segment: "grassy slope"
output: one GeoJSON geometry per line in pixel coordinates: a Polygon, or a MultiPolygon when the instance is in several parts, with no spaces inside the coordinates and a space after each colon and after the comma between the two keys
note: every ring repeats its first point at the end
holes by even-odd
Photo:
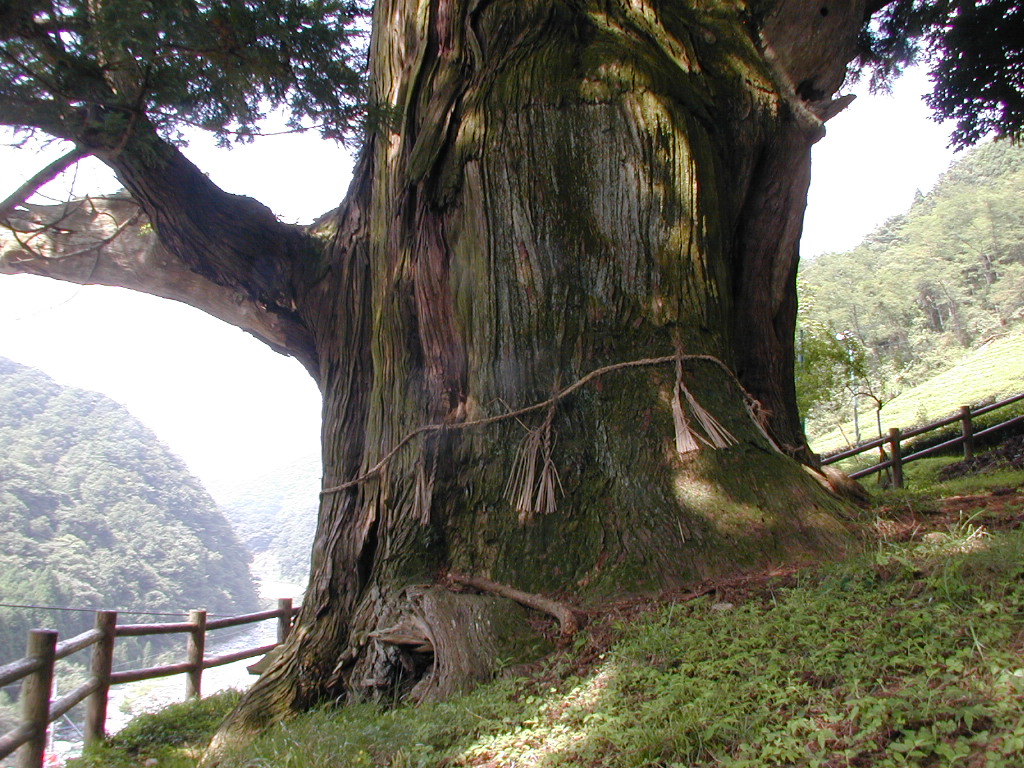
{"type": "MultiPolygon", "coordinates": [[[[1005,491],[1024,485],[1024,472],[1002,472],[995,478],[960,480],[954,488],[890,494],[864,516],[865,551],[843,562],[720,583],[712,593],[696,598],[612,606],[531,678],[509,677],[442,704],[382,711],[369,705],[320,710],[271,730],[244,752],[228,756],[223,767],[495,766],[679,767],[686,766],[1021,766],[1024,749],[1024,547],[1024,495],[1005,491]]],[[[136,766],[155,753],[161,766],[195,766],[186,749],[163,744],[157,714],[92,759],[88,766],[136,766]]],[[[929,485],[936,467],[922,461],[918,487],[929,485]]]]}
{"type": "MultiPolygon", "coordinates": [[[[1024,334],[1016,334],[989,343],[965,356],[957,365],[891,400],[882,408],[882,426],[884,434],[891,427],[908,428],[955,415],[961,405],[977,405],[998,400],[1024,391],[1024,334]]],[[[812,448],[820,454],[848,447],[847,438],[853,439],[853,425],[851,421],[838,429],[811,438],[812,448]]],[[[866,400],[862,400],[861,423],[862,440],[878,437],[873,413],[866,400]]]]}

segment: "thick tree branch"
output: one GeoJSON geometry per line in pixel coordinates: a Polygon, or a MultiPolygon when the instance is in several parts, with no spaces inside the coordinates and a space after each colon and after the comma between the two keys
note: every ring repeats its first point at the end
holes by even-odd
{"type": "Polygon", "coordinates": [[[145,212],[164,246],[191,269],[210,281],[246,294],[253,300],[285,312],[294,312],[295,306],[292,268],[310,254],[310,243],[301,229],[281,223],[268,208],[252,198],[230,194],[220,189],[176,148],[160,138],[144,118],[139,118],[126,135],[114,145],[96,148],[95,155],[112,169],[145,212]]]}
{"type": "MultiPolygon", "coordinates": [[[[211,181],[175,147],[160,137],[152,123],[135,107],[107,107],[99,97],[61,116],[58,129],[52,129],[46,119],[47,115],[34,115],[35,103],[24,105],[31,113],[19,116],[16,124],[31,125],[74,142],[81,152],[92,154],[111,168],[141,207],[163,246],[177,266],[218,287],[223,294],[280,319],[271,324],[290,329],[287,343],[252,327],[253,332],[296,355],[312,370],[319,368],[311,334],[303,326],[297,308],[318,262],[318,247],[303,228],[282,224],[266,206],[250,198],[227,193],[211,181]]],[[[204,289],[195,301],[179,294],[174,297],[203,308],[210,297],[204,289]]],[[[82,89],[101,89],[90,82],[83,82],[82,89]]],[[[161,288],[148,291],[164,296],[161,288]]],[[[9,99],[3,99],[5,113],[9,99]]],[[[32,268],[41,269],[41,261],[32,268]]]]}
{"type": "Polygon", "coordinates": [[[293,315],[274,311],[242,291],[216,283],[198,274],[157,239],[147,219],[133,199],[124,196],[109,198],[89,198],[51,206],[24,205],[24,211],[16,211],[10,221],[11,229],[0,229],[0,274],[35,274],[80,284],[97,284],[123,287],[187,303],[253,334],[278,351],[295,356],[317,378],[319,374],[316,357],[309,332],[293,315]]]}
{"type": "Polygon", "coordinates": [[[49,164],[31,177],[0,204],[0,220],[8,218],[18,206],[22,205],[37,190],[88,154],[78,146],[49,164]]]}
{"type": "Polygon", "coordinates": [[[51,135],[63,138],[65,133],[60,126],[60,116],[59,109],[55,103],[41,103],[25,99],[20,99],[0,93],[0,125],[9,126],[15,128],[36,128],[42,130],[51,135]]]}
{"type": "Polygon", "coordinates": [[[103,123],[96,115],[82,115],[82,129],[74,131],[76,143],[113,169],[154,229],[163,252],[159,267],[172,266],[175,274],[169,285],[162,275],[147,276],[141,283],[129,276],[125,283],[110,275],[106,281],[161,295],[168,295],[211,312],[255,333],[277,348],[295,355],[318,378],[318,357],[312,337],[298,313],[299,297],[304,294],[319,258],[319,246],[303,228],[282,224],[266,206],[251,198],[230,194],[219,188],[171,144],[159,137],[153,125],[138,112],[119,112],[112,117],[125,119],[119,135],[91,127],[103,123]],[[242,318],[226,304],[247,308],[242,318]],[[198,292],[194,298],[182,293],[186,288],[198,292]],[[247,317],[251,312],[262,317],[259,322],[247,317]],[[185,278],[185,271],[194,273],[195,278],[185,278]]]}

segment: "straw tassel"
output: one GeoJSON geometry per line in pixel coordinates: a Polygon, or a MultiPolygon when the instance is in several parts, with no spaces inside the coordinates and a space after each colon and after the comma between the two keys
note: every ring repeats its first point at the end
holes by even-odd
{"type": "Polygon", "coordinates": [[[544,425],[543,460],[535,501],[535,510],[541,514],[550,514],[556,511],[557,507],[556,496],[556,486],[560,487],[560,482],[555,465],[552,458],[552,450],[553,432],[551,424],[555,410],[551,409],[544,425]]]}
{"type": "Polygon", "coordinates": [[[505,490],[505,494],[518,514],[518,522],[522,526],[531,521],[536,514],[551,514],[557,510],[557,490],[561,485],[552,457],[553,423],[554,410],[552,406],[544,422],[540,427],[529,430],[517,451],[505,490]]]}
{"type": "Polygon", "coordinates": [[[672,400],[672,409],[676,440],[676,450],[681,456],[699,449],[699,445],[690,427],[682,403],[684,387],[682,375],[682,361],[677,356],[676,365],[676,380],[672,400]]]}
{"type": "Polygon", "coordinates": [[[721,449],[737,443],[737,439],[715,419],[713,415],[701,406],[686,386],[683,375],[682,352],[677,350],[676,369],[676,380],[673,399],[673,418],[675,427],[677,451],[682,455],[699,449],[698,438],[711,448],[721,449]],[[691,429],[681,403],[684,396],[690,411],[707,436],[706,440],[691,429]]]}
{"type": "Polygon", "coordinates": [[[683,385],[683,390],[689,406],[695,417],[709,438],[712,447],[720,449],[738,443],[737,439],[727,430],[706,410],[700,405],[686,387],[683,385]]]}

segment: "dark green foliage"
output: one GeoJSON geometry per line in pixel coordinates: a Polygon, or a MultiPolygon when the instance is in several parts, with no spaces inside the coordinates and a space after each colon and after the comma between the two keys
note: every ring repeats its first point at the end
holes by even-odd
{"type": "Polygon", "coordinates": [[[846,384],[840,376],[837,387],[826,385],[835,363],[822,350],[836,334],[846,334],[865,350],[862,370],[857,372],[855,389],[890,399],[900,387],[909,387],[955,363],[964,352],[1002,334],[1014,332],[1024,322],[1024,205],[1018,193],[1024,183],[1024,149],[1004,141],[977,147],[952,166],[927,196],[919,196],[907,213],[892,218],[847,254],[826,254],[803,265],[800,325],[811,352],[797,366],[805,415],[820,422],[839,399],[849,400],[842,391],[846,384]]]}
{"type": "Polygon", "coordinates": [[[956,119],[956,128],[952,135],[952,145],[961,148],[971,146],[990,134],[1018,139],[1024,134],[1024,11],[1017,0],[897,0],[886,5],[862,34],[860,64],[872,71],[873,86],[883,86],[909,64],[924,60],[929,67],[935,91],[925,98],[939,120],[956,119]]]}
{"type": "Polygon", "coordinates": [[[174,0],[73,0],[57,4],[35,0],[0,0],[0,122],[12,126],[37,128],[56,136],[111,146],[140,120],[150,120],[163,135],[173,137],[181,126],[196,126],[216,132],[222,140],[231,134],[243,139],[252,135],[267,109],[288,107],[293,128],[314,124],[325,136],[339,139],[353,136],[363,110],[363,39],[356,26],[361,16],[360,3],[349,0],[263,0],[259,2],[174,0]]]}
{"type": "Polygon", "coordinates": [[[1024,133],[1024,11],[1016,0],[988,0],[984,2],[962,1],[957,2],[938,35],[938,41],[945,53],[938,57],[931,70],[935,90],[926,100],[939,116],[958,121],[952,139],[958,147],[973,145],[990,133],[1020,139],[1024,133]]]}
{"type": "MultiPolygon", "coordinates": [[[[125,409],[102,395],[61,387],[41,373],[0,358],[0,508],[0,602],[64,606],[93,610],[111,608],[179,613],[195,607],[226,615],[256,609],[257,603],[247,566],[249,556],[208,494],[177,458],[125,409]]],[[[54,626],[66,637],[92,626],[93,614],[0,608],[0,661],[17,659],[23,652],[27,628],[54,626]]],[[[124,615],[120,621],[145,622],[148,617],[124,615]]]]}

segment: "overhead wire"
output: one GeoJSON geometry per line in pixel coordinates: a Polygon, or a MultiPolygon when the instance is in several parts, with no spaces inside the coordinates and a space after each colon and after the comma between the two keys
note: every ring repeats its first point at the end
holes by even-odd
{"type": "MultiPolygon", "coordinates": [[[[0,602],[0,607],[59,611],[72,612],[94,613],[105,609],[93,608],[78,608],[63,606],[35,605],[36,604],[17,604],[0,602]]],[[[160,612],[124,609],[112,609],[117,611],[115,612],[131,615],[147,615],[171,617],[180,616],[187,616],[188,611],[182,611],[174,613],[168,612],[160,612]]]]}
{"type": "MultiPolygon", "coordinates": [[[[26,609],[33,609],[72,612],[94,613],[108,609],[94,608],[77,608],[71,607],[28,604],[20,604],[0,602],[0,607],[26,609]]],[[[113,610],[119,614],[159,616],[166,617],[187,617],[191,610],[181,610],[177,612],[160,612],[118,608],[113,610]]],[[[227,617],[233,614],[206,613],[208,617],[227,617]]]]}

